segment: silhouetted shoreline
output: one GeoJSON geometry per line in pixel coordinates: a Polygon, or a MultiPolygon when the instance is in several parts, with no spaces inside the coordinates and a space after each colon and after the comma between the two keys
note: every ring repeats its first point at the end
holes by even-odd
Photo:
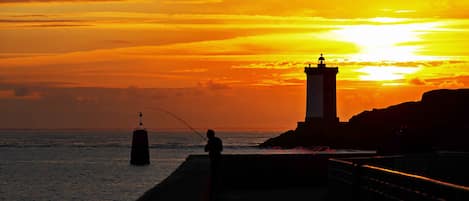
{"type": "Polygon", "coordinates": [[[391,153],[424,152],[436,150],[445,150],[468,151],[469,134],[469,89],[459,89],[453,90],[444,89],[430,91],[423,94],[421,101],[413,102],[407,102],[381,109],[374,109],[370,111],[365,111],[352,117],[349,122],[343,122],[333,125],[299,126],[294,130],[290,130],[277,137],[270,139],[259,145],[259,147],[276,147],[287,148],[321,146],[329,146],[333,148],[345,148],[371,150],[377,150],[381,153],[391,153]]]}

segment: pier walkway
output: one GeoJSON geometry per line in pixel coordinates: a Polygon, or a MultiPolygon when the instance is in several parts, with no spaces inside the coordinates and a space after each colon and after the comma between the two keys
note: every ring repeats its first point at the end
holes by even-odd
{"type": "Polygon", "coordinates": [[[328,159],[339,157],[365,156],[371,154],[278,154],[276,155],[224,155],[220,168],[219,181],[216,190],[212,189],[210,183],[209,158],[204,155],[191,155],[182,163],[178,169],[162,182],[146,192],[138,201],[149,201],[182,200],[186,201],[195,200],[209,200],[212,195],[212,200],[229,201],[252,201],[267,200],[271,201],[282,200],[302,200],[304,199],[321,201],[326,199],[327,191],[327,173],[328,159]]]}

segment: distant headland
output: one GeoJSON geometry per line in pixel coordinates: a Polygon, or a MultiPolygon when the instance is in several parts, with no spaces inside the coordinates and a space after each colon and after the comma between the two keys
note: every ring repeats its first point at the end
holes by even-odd
{"type": "Polygon", "coordinates": [[[469,140],[469,89],[442,89],[427,92],[423,94],[421,101],[415,102],[407,102],[385,108],[362,112],[354,116],[347,122],[342,122],[335,124],[319,124],[315,126],[299,126],[294,130],[290,130],[277,137],[271,138],[258,146],[263,147],[274,147],[287,148],[321,146],[329,146],[335,148],[372,149],[382,153],[423,152],[435,150],[446,150],[469,151],[467,144],[469,140]]]}

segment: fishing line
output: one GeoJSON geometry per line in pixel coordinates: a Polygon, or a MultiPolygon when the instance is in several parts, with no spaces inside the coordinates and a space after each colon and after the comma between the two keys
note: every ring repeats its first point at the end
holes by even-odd
{"type": "Polygon", "coordinates": [[[169,111],[165,110],[161,108],[155,108],[151,107],[153,108],[148,108],[151,109],[156,110],[164,113],[172,117],[182,123],[188,128],[201,138],[206,141],[208,139],[200,133],[189,124],[188,122],[181,118],[177,115],[169,111]]]}

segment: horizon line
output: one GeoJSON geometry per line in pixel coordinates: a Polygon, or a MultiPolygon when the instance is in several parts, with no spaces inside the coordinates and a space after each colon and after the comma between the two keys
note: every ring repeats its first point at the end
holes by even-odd
{"type": "MultiPolygon", "coordinates": [[[[72,128],[0,128],[0,131],[127,131],[131,132],[138,127],[128,128],[76,128],[70,127],[72,128]]],[[[249,131],[250,132],[283,132],[292,129],[284,128],[254,128],[238,127],[240,128],[232,127],[213,127],[215,128],[210,128],[216,131],[231,132],[249,131]]],[[[147,130],[153,132],[180,132],[182,131],[193,132],[189,130],[184,128],[157,128],[159,129],[151,128],[144,128],[147,130]]],[[[194,128],[197,130],[205,130],[209,128],[194,128]]]]}

